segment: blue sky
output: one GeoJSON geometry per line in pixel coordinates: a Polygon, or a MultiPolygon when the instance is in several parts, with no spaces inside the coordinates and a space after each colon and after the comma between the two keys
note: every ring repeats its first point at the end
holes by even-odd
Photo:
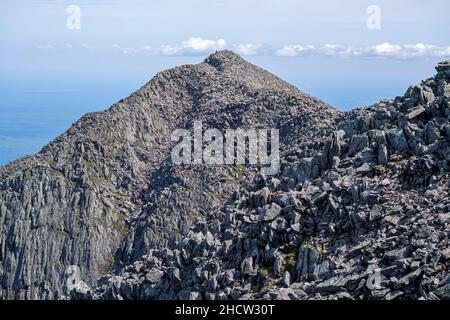
{"type": "Polygon", "coordinates": [[[0,163],[4,163],[24,154],[36,152],[47,142],[68,128],[82,113],[103,109],[137,89],[160,70],[187,63],[197,63],[214,50],[226,48],[236,51],[249,60],[267,69],[295,85],[301,90],[317,96],[343,110],[376,102],[381,99],[403,94],[409,85],[433,75],[435,63],[450,58],[450,18],[450,2],[446,0],[421,1],[417,0],[327,0],[306,1],[298,0],[178,0],[151,1],[137,0],[69,0],[0,0],[0,163]],[[66,12],[71,5],[80,9],[80,29],[69,29],[67,24],[74,12],[66,12]],[[379,12],[379,28],[369,28],[367,21],[374,17],[373,5],[379,12]]]}

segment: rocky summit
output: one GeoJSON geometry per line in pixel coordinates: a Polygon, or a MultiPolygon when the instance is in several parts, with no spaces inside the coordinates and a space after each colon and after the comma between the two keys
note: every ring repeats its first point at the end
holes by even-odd
{"type": "Polygon", "coordinates": [[[450,135],[450,62],[439,63],[435,76],[409,88],[403,96],[349,112],[341,112],[244,60],[230,51],[219,51],[197,65],[187,65],[161,72],[136,92],[104,111],[85,115],[65,133],[44,147],[37,155],[22,158],[0,168],[0,299],[284,299],[450,299],[450,199],[449,195],[450,135]],[[202,121],[204,129],[279,128],[281,169],[275,176],[262,175],[257,165],[174,165],[170,158],[175,142],[170,138],[175,129],[192,129],[195,121],[202,121]],[[74,265],[81,270],[80,281],[68,288],[67,273],[74,265]]]}

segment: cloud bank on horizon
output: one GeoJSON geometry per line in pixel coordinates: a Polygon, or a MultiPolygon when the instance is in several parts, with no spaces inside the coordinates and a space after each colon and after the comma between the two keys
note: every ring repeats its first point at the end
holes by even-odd
{"type": "Polygon", "coordinates": [[[450,7],[448,0],[432,0],[425,2],[417,0],[346,0],[342,1],[326,0],[309,1],[299,0],[197,0],[174,1],[112,0],[107,2],[99,0],[38,0],[27,2],[19,2],[11,0],[0,0],[0,45],[6,52],[32,46],[42,49],[92,49],[111,50],[128,54],[143,52],[163,56],[195,56],[227,48],[246,56],[262,55],[291,57],[315,54],[323,56],[412,58],[427,57],[444,57],[450,54],[448,11],[450,7]]]}
{"type": "Polygon", "coordinates": [[[294,57],[315,55],[322,56],[379,58],[380,57],[387,57],[401,59],[424,58],[429,57],[444,58],[450,56],[450,46],[440,46],[429,44],[420,43],[412,44],[392,44],[388,42],[370,46],[348,46],[332,44],[316,45],[307,45],[297,44],[278,47],[265,44],[236,44],[228,45],[225,39],[219,39],[215,40],[198,37],[193,37],[174,45],[166,44],[155,46],[129,47],[116,44],[104,47],[98,46],[94,46],[84,43],[77,46],[70,44],[66,44],[61,47],[49,44],[35,46],[41,50],[70,49],[78,48],[82,49],[105,50],[127,54],[147,53],[152,55],[167,56],[195,56],[208,54],[219,50],[230,49],[243,56],[267,56],[294,57]]]}

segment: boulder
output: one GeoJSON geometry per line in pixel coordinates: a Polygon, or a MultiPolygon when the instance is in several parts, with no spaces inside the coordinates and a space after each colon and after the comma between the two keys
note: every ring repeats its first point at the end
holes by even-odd
{"type": "Polygon", "coordinates": [[[275,219],[281,212],[281,208],[278,204],[274,203],[272,203],[272,204],[264,206],[260,211],[258,219],[260,221],[270,221],[275,219]]]}

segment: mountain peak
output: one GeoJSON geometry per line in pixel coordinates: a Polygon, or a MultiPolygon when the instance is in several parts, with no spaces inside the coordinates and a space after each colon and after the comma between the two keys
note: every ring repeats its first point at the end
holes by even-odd
{"type": "Polygon", "coordinates": [[[204,62],[216,68],[220,68],[225,64],[232,64],[247,63],[244,59],[237,54],[230,50],[226,49],[226,50],[217,51],[209,56],[204,60],[204,62]]]}
{"type": "MultiPolygon", "coordinates": [[[[203,63],[178,67],[159,73],[146,85],[108,110],[84,116],[65,133],[43,149],[38,156],[23,159],[0,169],[0,299],[59,299],[64,292],[74,298],[117,299],[258,298],[296,297],[297,291],[286,292],[293,278],[300,299],[374,297],[369,287],[349,289],[347,274],[358,268],[357,281],[363,280],[378,268],[386,270],[397,280],[386,285],[383,295],[396,298],[400,288],[405,299],[433,296],[448,292],[446,285],[436,289],[427,283],[445,283],[446,265],[440,252],[448,251],[448,237],[440,237],[448,224],[449,143],[447,78],[448,62],[438,65],[439,76],[411,89],[404,97],[347,113],[341,113],[228,50],[213,53],[203,63]],[[213,144],[205,138],[207,130],[199,132],[207,144],[200,148],[203,160],[209,146],[217,159],[216,146],[221,148],[220,135],[228,130],[245,130],[244,164],[233,160],[230,164],[192,163],[190,158],[184,165],[173,164],[174,133],[195,131],[195,120],[218,132],[213,144]],[[259,175],[257,165],[247,163],[246,149],[250,150],[252,131],[278,128],[280,173],[274,177],[259,175]],[[420,281],[402,281],[412,277],[409,268],[391,269],[392,263],[405,260],[420,261],[412,275],[415,280],[423,268],[431,272],[424,288],[419,287],[420,281]],[[70,290],[66,281],[76,270],[80,271],[87,294],[70,290]],[[442,239],[439,243],[430,243],[417,255],[407,248],[428,239],[442,239]],[[261,277],[261,265],[274,265],[261,277]],[[274,284],[269,293],[265,280],[268,276],[274,284]],[[367,252],[378,252],[369,262],[366,258],[367,252]],[[198,271],[208,274],[208,279],[196,277],[198,271]],[[395,226],[400,219],[403,230],[399,233],[395,226]],[[343,284],[329,291],[330,284],[343,284]],[[298,239],[308,239],[308,244],[300,244],[298,239]],[[421,258],[422,253],[430,256],[429,261],[421,258]],[[206,294],[197,290],[211,287],[206,294]],[[367,249],[350,250],[351,246],[367,249]],[[92,292],[88,286],[97,286],[92,292]]],[[[232,142],[231,159],[239,155],[240,144],[232,142]]],[[[258,132],[257,151],[268,148],[258,132]]],[[[271,150],[275,136],[271,133],[271,150]]],[[[228,152],[225,137],[224,151],[228,152]]]]}

